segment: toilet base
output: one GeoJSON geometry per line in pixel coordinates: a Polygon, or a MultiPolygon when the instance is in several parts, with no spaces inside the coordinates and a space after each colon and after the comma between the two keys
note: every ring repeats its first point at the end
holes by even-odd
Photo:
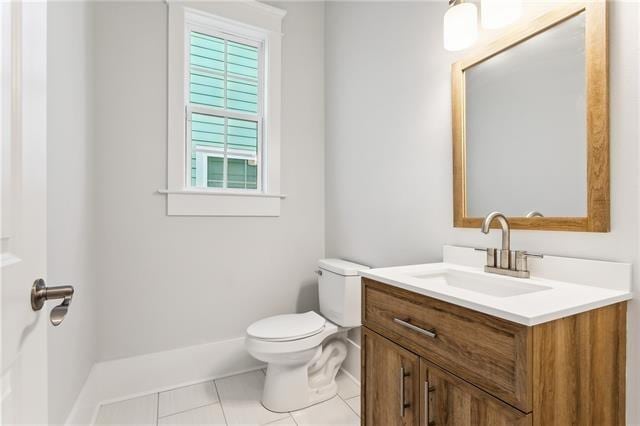
{"type": "Polygon", "coordinates": [[[337,393],[337,385],[335,379],[337,373],[346,356],[346,342],[340,338],[336,338],[317,348],[311,360],[305,363],[293,365],[289,362],[283,364],[271,361],[268,365],[262,401],[263,406],[271,411],[278,412],[287,412],[299,410],[333,398],[337,393]]]}

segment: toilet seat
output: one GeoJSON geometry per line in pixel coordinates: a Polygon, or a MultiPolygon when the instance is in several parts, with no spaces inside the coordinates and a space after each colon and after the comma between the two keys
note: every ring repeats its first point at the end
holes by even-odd
{"type": "Polygon", "coordinates": [[[325,329],[326,319],[312,311],[304,313],[280,315],[269,317],[258,321],[250,325],[247,329],[247,335],[251,338],[271,342],[288,342],[307,338],[320,333],[325,329]]]}
{"type": "Polygon", "coordinates": [[[280,341],[276,340],[270,340],[254,337],[247,334],[245,341],[246,347],[250,353],[259,354],[280,356],[284,354],[290,354],[297,353],[311,349],[321,345],[324,340],[331,336],[335,335],[342,330],[338,326],[325,319],[325,324],[320,331],[307,337],[289,340],[280,341]]]}

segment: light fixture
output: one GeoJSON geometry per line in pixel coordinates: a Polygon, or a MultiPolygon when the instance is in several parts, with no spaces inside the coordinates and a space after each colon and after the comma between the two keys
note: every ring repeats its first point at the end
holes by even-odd
{"type": "Polygon", "coordinates": [[[444,16],[444,49],[451,51],[456,51],[465,49],[473,45],[476,41],[478,37],[478,14],[476,6],[471,3],[466,3],[461,0],[449,0],[449,8],[444,16]]]}
{"type": "Polygon", "coordinates": [[[506,26],[514,22],[521,16],[523,8],[522,0],[481,0],[481,19],[482,27],[488,29],[498,29],[506,26]]]}

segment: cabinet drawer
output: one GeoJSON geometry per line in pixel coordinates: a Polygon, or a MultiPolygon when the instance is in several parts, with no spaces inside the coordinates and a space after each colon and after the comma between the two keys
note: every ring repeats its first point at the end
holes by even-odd
{"type": "Polygon", "coordinates": [[[425,296],[363,278],[363,324],[422,356],[426,359],[483,389],[493,395],[527,413],[531,411],[532,384],[531,379],[532,362],[531,349],[532,340],[530,328],[425,296]]]}

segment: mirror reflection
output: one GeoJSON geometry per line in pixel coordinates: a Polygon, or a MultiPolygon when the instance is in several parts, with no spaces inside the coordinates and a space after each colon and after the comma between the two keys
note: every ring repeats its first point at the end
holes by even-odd
{"type": "Polygon", "coordinates": [[[512,217],[538,216],[553,217],[583,217],[587,215],[587,166],[585,44],[585,15],[581,13],[531,38],[465,70],[465,92],[467,217],[482,217],[497,209],[512,217]]]}

